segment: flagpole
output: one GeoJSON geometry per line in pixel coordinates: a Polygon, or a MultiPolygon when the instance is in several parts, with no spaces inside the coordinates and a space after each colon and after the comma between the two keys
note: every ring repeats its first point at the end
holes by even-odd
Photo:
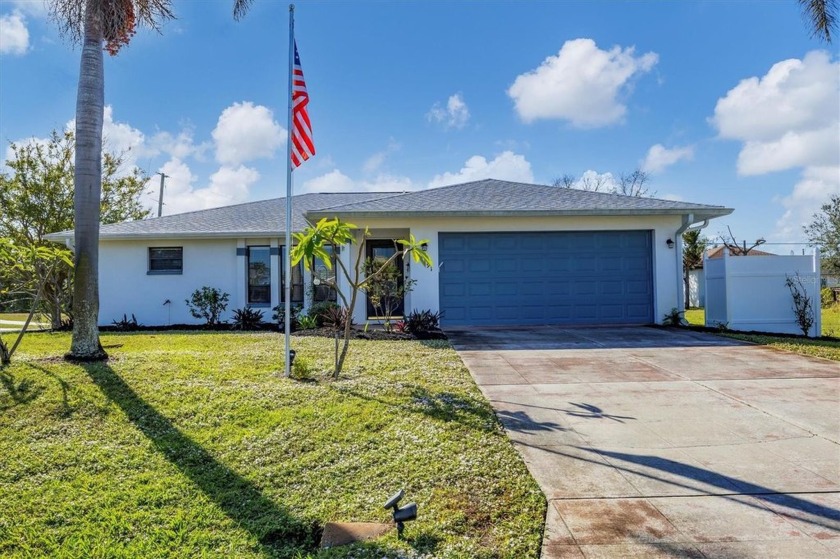
{"type": "Polygon", "coordinates": [[[289,4],[289,51],[288,86],[288,102],[287,173],[287,184],[285,206],[285,256],[284,261],[285,275],[284,296],[285,301],[284,312],[284,333],[285,337],[284,368],[284,376],[289,377],[291,373],[290,352],[290,337],[292,317],[291,312],[291,261],[292,239],[292,156],[293,102],[294,36],[294,4],[289,4]]]}

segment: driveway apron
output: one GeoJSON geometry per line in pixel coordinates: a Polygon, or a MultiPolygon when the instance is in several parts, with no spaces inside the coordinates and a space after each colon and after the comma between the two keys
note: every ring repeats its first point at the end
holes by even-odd
{"type": "Polygon", "coordinates": [[[687,557],[734,558],[840,558],[840,363],[795,355],[716,336],[681,330],[649,328],[590,328],[534,327],[446,332],[548,499],[542,558],[687,557]]]}

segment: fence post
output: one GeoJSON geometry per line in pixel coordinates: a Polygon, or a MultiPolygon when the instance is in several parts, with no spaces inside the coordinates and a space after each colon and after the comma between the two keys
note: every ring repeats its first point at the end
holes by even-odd
{"type": "Polygon", "coordinates": [[[813,261],[814,275],[814,288],[812,296],[814,301],[815,316],[814,325],[814,337],[819,337],[822,335],[821,322],[821,314],[822,309],[821,302],[821,263],[819,247],[814,247],[813,261]]]}

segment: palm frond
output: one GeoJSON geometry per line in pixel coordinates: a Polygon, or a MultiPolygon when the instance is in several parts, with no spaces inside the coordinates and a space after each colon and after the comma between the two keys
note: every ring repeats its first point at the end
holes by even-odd
{"type": "Polygon", "coordinates": [[[836,30],[837,22],[838,3],[837,0],[798,0],[802,9],[803,15],[808,21],[812,29],[812,36],[816,36],[828,43],[832,43],[832,33],[836,30]]]}

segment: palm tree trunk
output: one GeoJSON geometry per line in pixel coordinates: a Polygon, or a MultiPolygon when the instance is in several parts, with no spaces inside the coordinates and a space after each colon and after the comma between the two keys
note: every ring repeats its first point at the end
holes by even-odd
{"type": "Polygon", "coordinates": [[[75,271],[73,307],[74,324],[70,351],[65,357],[76,360],[102,360],[108,358],[99,341],[98,322],[99,301],[98,286],[98,251],[100,210],[104,97],[103,32],[102,12],[97,1],[87,0],[76,110],[75,183],[74,199],[75,271]]]}

